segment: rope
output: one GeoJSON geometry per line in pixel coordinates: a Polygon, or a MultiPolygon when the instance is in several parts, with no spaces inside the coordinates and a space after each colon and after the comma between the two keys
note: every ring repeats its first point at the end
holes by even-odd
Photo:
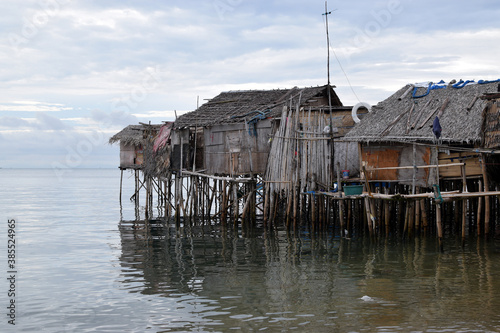
{"type": "Polygon", "coordinates": [[[418,88],[419,87],[415,86],[412,95],[412,97],[416,99],[417,98],[421,98],[426,96],[430,93],[431,87],[433,84],[431,81],[428,86],[427,90],[424,94],[420,95],[416,95],[418,88]]]}

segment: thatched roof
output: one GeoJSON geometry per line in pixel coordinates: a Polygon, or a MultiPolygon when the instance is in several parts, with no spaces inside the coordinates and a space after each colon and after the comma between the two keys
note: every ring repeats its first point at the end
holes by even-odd
{"type": "Polygon", "coordinates": [[[125,128],[113,136],[109,139],[109,143],[112,144],[118,142],[120,142],[128,145],[129,144],[137,146],[144,142],[144,133],[148,128],[152,128],[157,130],[163,125],[152,125],[140,124],[138,125],[130,125],[125,128]]]}
{"type": "MultiPolygon", "coordinates": [[[[209,126],[213,125],[230,123],[241,122],[244,117],[251,118],[259,113],[254,111],[265,112],[266,117],[280,117],[283,105],[289,104],[291,99],[294,106],[300,100],[300,105],[305,106],[310,105],[317,106],[317,98],[322,98],[327,97],[328,93],[327,86],[319,86],[321,87],[301,88],[296,87],[289,89],[266,90],[230,91],[221,93],[200,107],[195,111],[187,113],[179,117],[174,124],[176,128],[209,126]]],[[[342,104],[332,88],[331,91],[332,106],[341,106],[342,104]]]]}
{"type": "Polygon", "coordinates": [[[472,83],[452,86],[452,83],[448,84],[442,82],[438,84],[430,84],[433,88],[442,87],[441,89],[428,90],[429,85],[407,85],[388,98],[372,108],[372,112],[364,117],[344,138],[348,140],[367,142],[414,141],[433,142],[435,138],[431,127],[436,116],[441,113],[439,119],[442,129],[441,138],[444,142],[460,144],[472,144],[479,143],[482,137],[483,111],[486,105],[484,100],[477,98],[487,93],[497,92],[498,82],[480,84],[472,83]],[[413,105],[412,116],[408,116],[413,105]]]}

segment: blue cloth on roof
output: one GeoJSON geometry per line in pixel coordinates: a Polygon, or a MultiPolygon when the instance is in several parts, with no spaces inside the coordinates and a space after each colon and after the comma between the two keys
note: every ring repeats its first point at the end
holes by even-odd
{"type": "Polygon", "coordinates": [[[414,88],[412,95],[413,98],[421,98],[427,96],[430,92],[432,90],[443,89],[447,87],[446,83],[442,80],[441,81],[435,84],[433,82],[429,82],[428,86],[427,87],[427,91],[421,95],[416,95],[417,91],[419,87],[422,87],[422,85],[415,85],[414,88]]]}
{"type": "Polygon", "coordinates": [[[420,95],[416,95],[418,88],[417,86],[414,87],[412,95],[413,98],[420,98],[424,97],[428,95],[431,89],[431,87],[433,83],[431,81],[428,86],[427,90],[424,94],[420,95]]]}
{"type": "Polygon", "coordinates": [[[432,85],[430,89],[433,90],[439,89],[443,89],[447,87],[447,85],[444,80],[441,80],[441,81],[437,83],[432,85]]]}
{"type": "Polygon", "coordinates": [[[437,139],[439,139],[441,135],[442,129],[441,124],[440,126],[439,118],[436,116],[433,123],[433,132],[437,139]]]}
{"type": "Polygon", "coordinates": [[[469,80],[465,81],[461,80],[460,81],[452,85],[453,88],[459,89],[465,87],[467,84],[474,83],[474,80],[469,80]]]}
{"type": "Polygon", "coordinates": [[[486,84],[496,82],[500,82],[500,79],[496,79],[498,80],[480,80],[476,83],[481,84],[486,84]]]}

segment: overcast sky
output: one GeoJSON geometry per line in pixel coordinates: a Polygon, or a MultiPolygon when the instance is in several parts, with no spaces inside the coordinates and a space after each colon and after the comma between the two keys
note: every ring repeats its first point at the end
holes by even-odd
{"type": "MultiPolygon", "coordinates": [[[[19,0],[1,2],[0,69],[0,167],[42,167],[63,170],[76,167],[118,167],[119,149],[106,143],[109,137],[127,125],[142,122],[158,123],[174,119],[175,110],[178,115],[196,109],[197,105],[227,90],[287,88],[323,85],[327,83],[324,0],[162,0],[19,0]]],[[[498,56],[500,52],[500,2],[492,0],[419,0],[354,0],[350,1],[329,1],[329,17],[331,56],[331,81],[344,105],[353,105],[359,101],[376,104],[407,83],[459,79],[499,79],[498,56]]]]}

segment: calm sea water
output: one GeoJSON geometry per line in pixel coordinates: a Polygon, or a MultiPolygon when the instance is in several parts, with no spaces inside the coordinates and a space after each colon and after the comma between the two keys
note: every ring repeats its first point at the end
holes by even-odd
{"type": "Polygon", "coordinates": [[[135,218],[134,206],[126,199],[131,195],[133,182],[125,173],[123,209],[119,205],[119,170],[72,170],[59,179],[52,170],[20,170],[0,169],[1,260],[0,307],[0,331],[33,332],[237,332],[261,331],[280,332],[500,332],[500,244],[496,241],[486,242],[469,239],[464,249],[454,240],[446,240],[444,253],[439,253],[432,237],[404,243],[390,238],[371,243],[365,239],[340,239],[328,235],[313,237],[305,230],[295,237],[281,230],[266,232],[257,228],[244,236],[239,231],[224,231],[215,226],[175,228],[172,224],[154,224],[149,227],[129,221],[135,218]],[[7,219],[16,219],[17,225],[16,327],[8,325],[7,242],[7,219]]]}

